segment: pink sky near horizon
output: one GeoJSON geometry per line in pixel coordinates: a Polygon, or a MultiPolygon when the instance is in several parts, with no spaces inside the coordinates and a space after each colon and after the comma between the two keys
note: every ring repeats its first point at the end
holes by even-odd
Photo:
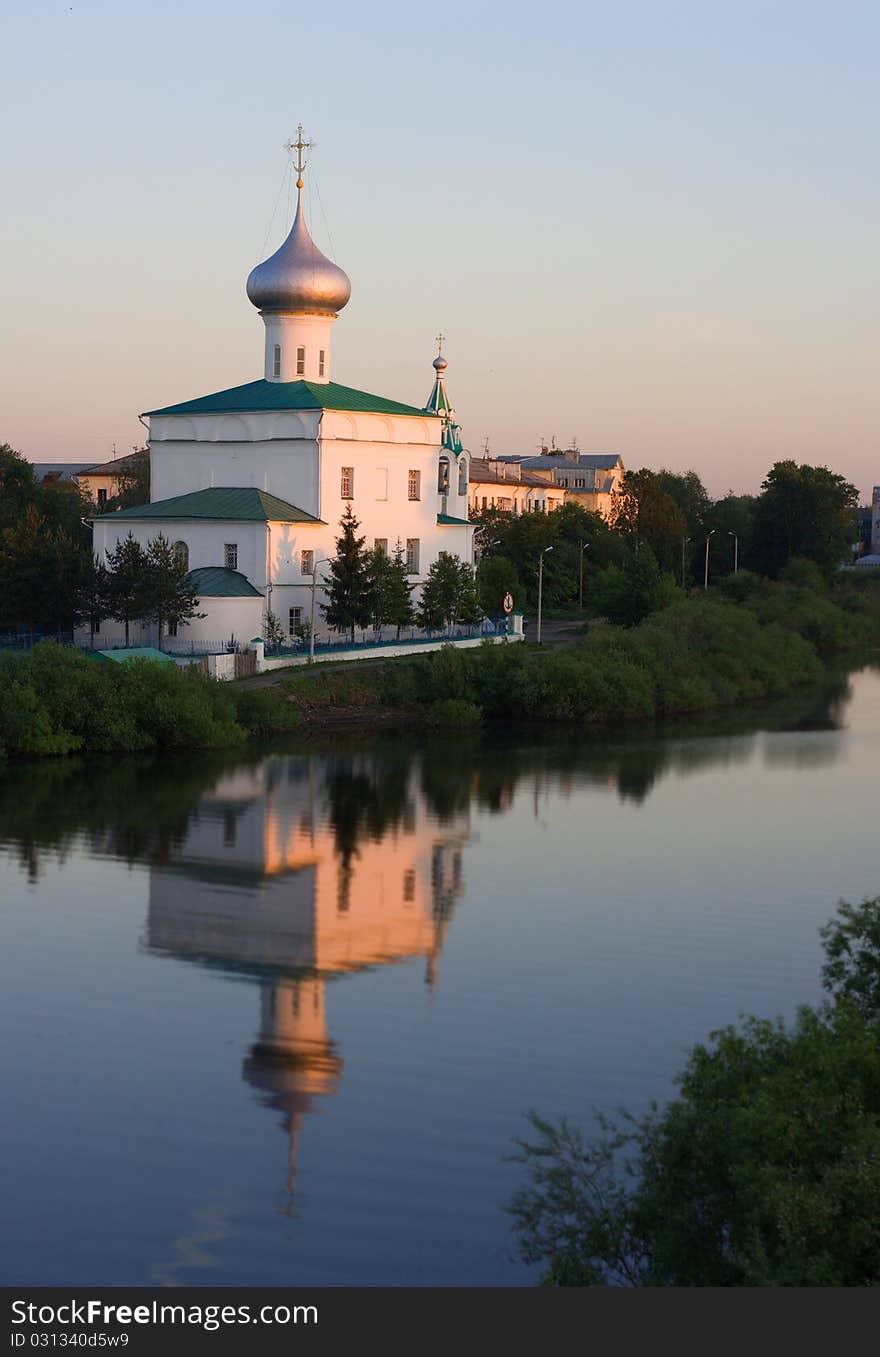
{"type": "Polygon", "coordinates": [[[330,33],[317,14],[295,15],[275,0],[253,15],[226,1],[122,6],[89,0],[12,14],[4,23],[9,60],[2,162],[7,208],[0,221],[2,415],[0,437],[34,461],[102,461],[143,441],[138,412],[262,376],[262,323],[243,293],[248,270],[279,244],[290,215],[285,194],[268,230],[287,161],[281,145],[301,119],[318,143],[306,184],[311,226],[318,244],[350,273],[353,298],[334,328],[333,378],[343,383],[419,405],[429,394],[437,330],[447,335],[448,383],[470,451],[530,452],[552,437],[590,452],[619,452],[627,466],[697,470],[712,495],[756,491],[772,462],[785,458],[827,465],[856,483],[865,502],[880,476],[875,360],[878,280],[877,91],[873,70],[880,16],[870,5],[693,3],[600,5],[445,4],[439,53],[436,13],[389,2],[367,12],[344,1],[330,33]],[[292,46],[307,55],[288,66],[275,54],[292,46]]]}

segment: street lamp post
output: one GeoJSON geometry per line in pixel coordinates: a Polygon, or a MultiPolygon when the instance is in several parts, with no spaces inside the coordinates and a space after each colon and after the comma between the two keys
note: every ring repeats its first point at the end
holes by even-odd
{"type": "Polygon", "coordinates": [[[704,590],[707,590],[708,586],[708,575],[709,553],[709,549],[711,537],[715,533],[716,529],[712,529],[706,537],[705,556],[704,585],[704,590]]]}
{"type": "Polygon", "coordinates": [[[330,558],[322,558],[313,563],[311,590],[310,626],[309,645],[309,662],[311,665],[314,661],[315,635],[315,608],[317,573],[319,564],[329,563],[330,558]]]}
{"type": "Polygon", "coordinates": [[[543,581],[543,563],[544,555],[553,550],[552,545],[543,549],[539,557],[538,603],[537,618],[537,631],[536,640],[539,645],[541,641],[542,623],[542,603],[543,581]]]}
{"type": "Polygon", "coordinates": [[[736,574],[738,570],[738,534],[734,531],[728,531],[728,535],[734,537],[734,573],[736,574]]]}
{"type": "Polygon", "coordinates": [[[585,550],[589,549],[591,544],[587,542],[580,541],[579,566],[579,608],[583,610],[583,590],[584,568],[584,554],[585,550]]]}
{"type": "Polygon", "coordinates": [[[685,569],[686,547],[691,539],[688,537],[684,537],[682,543],[681,576],[681,584],[683,589],[685,586],[685,569]]]}

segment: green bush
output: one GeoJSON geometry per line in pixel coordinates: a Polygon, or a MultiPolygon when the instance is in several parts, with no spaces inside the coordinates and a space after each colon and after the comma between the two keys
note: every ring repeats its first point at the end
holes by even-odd
{"type": "Polygon", "coordinates": [[[454,727],[471,727],[479,724],[481,720],[481,713],[479,707],[474,703],[463,699],[448,698],[435,701],[429,709],[429,723],[435,726],[454,727]]]}
{"type": "Polygon", "coordinates": [[[235,713],[238,724],[251,734],[261,736],[295,730],[301,723],[300,713],[292,703],[286,700],[285,695],[277,688],[239,689],[234,691],[235,713]]]}
{"type": "Polygon", "coordinates": [[[532,1113],[533,1140],[519,1140],[516,1158],[526,1166],[528,1179],[509,1205],[524,1260],[545,1265],[544,1282],[551,1285],[702,1286],[878,1286],[880,1277],[880,904],[880,897],[853,908],[844,904],[822,934],[827,959],[822,978],[830,999],[818,1008],[803,1006],[791,1026],[752,1017],[715,1033],[691,1051],[672,1101],[639,1120],[625,1114],[612,1121],[599,1115],[597,1137],[590,1142],[564,1120],[556,1125],[532,1113]]]}
{"type": "Polygon", "coordinates": [[[9,756],[136,751],[149,749],[212,748],[237,743],[246,733],[236,719],[234,696],[225,685],[174,665],[135,660],[119,664],[101,664],[73,649],[44,640],[23,656],[5,656],[0,663],[0,751],[9,756]]]}

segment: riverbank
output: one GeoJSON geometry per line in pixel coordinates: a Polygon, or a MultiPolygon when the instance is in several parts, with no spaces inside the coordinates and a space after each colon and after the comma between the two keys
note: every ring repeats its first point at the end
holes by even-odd
{"type": "Polygon", "coordinates": [[[175,666],[144,663],[102,666],[74,650],[43,642],[25,656],[0,655],[0,757],[30,757],[127,752],[224,748],[297,731],[383,729],[412,726],[463,728],[494,722],[604,724],[682,716],[779,696],[820,679],[826,658],[880,644],[880,590],[845,589],[836,594],[790,582],[773,583],[740,573],[724,591],[680,601],[630,629],[604,624],[592,626],[570,646],[553,650],[530,644],[484,646],[466,652],[450,646],[432,654],[356,666],[328,666],[281,676],[271,689],[219,683],[175,666]]]}
{"type": "Polygon", "coordinates": [[[880,642],[880,624],[860,596],[845,604],[816,591],[788,584],[773,584],[750,577],[724,595],[688,599],[650,617],[632,630],[608,625],[591,626],[573,645],[552,651],[531,645],[456,653],[450,649],[435,655],[372,668],[368,673],[336,672],[290,676],[281,682],[287,699],[299,714],[303,728],[341,728],[358,720],[365,726],[419,720],[427,724],[464,727],[491,721],[594,724],[664,719],[777,697],[818,679],[828,658],[880,642]]]}

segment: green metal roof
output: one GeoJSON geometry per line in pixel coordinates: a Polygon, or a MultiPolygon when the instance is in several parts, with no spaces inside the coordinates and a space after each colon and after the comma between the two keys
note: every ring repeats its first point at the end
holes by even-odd
{"type": "Polygon", "coordinates": [[[232,388],[144,413],[151,416],[235,412],[286,411],[327,409],[344,411],[430,417],[431,412],[332,382],[319,383],[302,380],[290,382],[278,382],[261,379],[232,388]]]}
{"type": "Polygon", "coordinates": [[[194,588],[200,597],[263,597],[260,593],[241,572],[223,567],[210,566],[190,570],[185,578],[188,585],[194,588]]]}
{"type": "Polygon", "coordinates": [[[322,521],[277,496],[253,487],[212,487],[205,489],[104,515],[96,515],[92,521],[193,520],[272,521],[291,523],[321,523],[322,521]]]}
{"type": "Polygon", "coordinates": [[[97,650],[86,652],[99,662],[114,662],[118,663],[135,660],[147,660],[153,662],[160,662],[175,663],[173,657],[153,647],[145,646],[125,648],[97,650]]]}
{"type": "Polygon", "coordinates": [[[438,525],[467,526],[474,526],[467,520],[465,520],[445,514],[437,514],[437,521],[438,525]]]}

